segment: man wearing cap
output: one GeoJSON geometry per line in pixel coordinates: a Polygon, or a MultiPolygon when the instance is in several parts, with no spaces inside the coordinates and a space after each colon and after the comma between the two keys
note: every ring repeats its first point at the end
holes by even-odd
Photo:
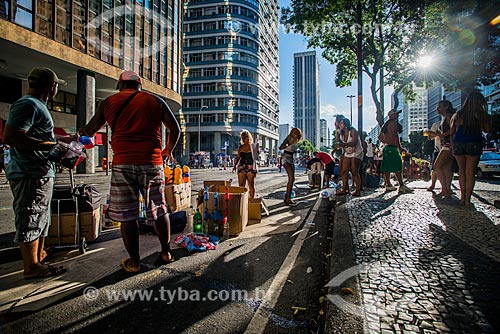
{"type": "Polygon", "coordinates": [[[110,202],[108,210],[109,218],[114,221],[121,222],[121,233],[129,258],[121,260],[121,265],[126,272],[137,273],[140,269],[139,238],[139,226],[137,221],[139,209],[139,191],[145,199],[148,220],[153,220],[161,246],[160,263],[167,263],[173,261],[173,257],[170,251],[170,224],[164,196],[164,180],[163,157],[171,158],[171,154],[180,136],[180,127],[172,112],[164,100],[152,94],[141,91],[141,79],[138,74],[132,71],[125,71],[120,75],[117,86],[119,92],[109,97],[100,103],[94,116],[85,127],[79,130],[81,135],[93,136],[107,122],[111,127],[112,132],[111,143],[114,153],[110,192],[110,202]],[[168,130],[167,142],[162,152],[161,124],[166,126],[168,130]]]}
{"type": "Polygon", "coordinates": [[[55,168],[54,163],[48,160],[48,154],[52,147],[56,145],[56,139],[70,141],[75,138],[56,138],[53,131],[54,123],[51,115],[46,106],[47,101],[56,95],[58,88],[58,84],[66,84],[49,68],[33,68],[28,77],[29,90],[28,94],[12,104],[3,136],[3,142],[11,146],[11,158],[6,174],[14,197],[13,206],[15,217],[16,232],[14,241],[19,244],[23,260],[25,279],[40,278],[58,275],[65,271],[62,267],[42,265],[47,255],[44,249],[44,242],[47,235],[50,223],[50,202],[52,197],[55,174],[55,168]]]}
{"type": "Polygon", "coordinates": [[[382,127],[379,136],[380,141],[385,144],[382,153],[383,157],[380,170],[384,173],[384,178],[386,189],[386,191],[393,191],[397,189],[392,184],[390,178],[391,172],[394,172],[399,184],[399,193],[410,193],[414,191],[403,184],[402,171],[402,159],[400,153],[405,150],[401,147],[399,136],[398,114],[402,112],[393,109],[388,112],[389,119],[382,127]]]}

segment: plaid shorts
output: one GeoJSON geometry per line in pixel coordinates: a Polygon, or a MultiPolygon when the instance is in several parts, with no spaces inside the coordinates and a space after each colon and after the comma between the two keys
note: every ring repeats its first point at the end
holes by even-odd
{"type": "Polygon", "coordinates": [[[54,179],[46,177],[41,179],[33,178],[11,179],[9,182],[14,199],[13,204],[13,208],[15,216],[15,222],[16,232],[14,242],[31,242],[37,240],[38,238],[47,236],[50,223],[50,203],[53,192],[54,179]]]}
{"type": "Polygon", "coordinates": [[[147,165],[113,165],[112,171],[110,191],[110,201],[107,214],[111,220],[119,222],[137,221],[139,214],[139,192],[142,194],[147,208],[146,213],[148,220],[156,220],[167,213],[164,190],[165,190],[165,179],[163,166],[147,165]]]}

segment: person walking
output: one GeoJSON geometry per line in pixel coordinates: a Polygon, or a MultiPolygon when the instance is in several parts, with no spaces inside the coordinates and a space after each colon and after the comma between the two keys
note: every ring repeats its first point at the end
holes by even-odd
{"type": "Polygon", "coordinates": [[[240,134],[240,138],[241,140],[236,159],[236,163],[233,168],[233,172],[237,170],[238,176],[238,182],[240,187],[245,187],[248,181],[248,186],[250,198],[254,198],[255,194],[255,179],[257,172],[257,168],[255,156],[256,156],[255,151],[256,148],[253,144],[253,138],[251,134],[248,130],[243,130],[240,134]]]}
{"type": "Polygon", "coordinates": [[[294,172],[295,174],[294,155],[298,149],[299,143],[302,138],[302,131],[298,128],[292,128],[289,134],[280,146],[279,149],[285,151],[282,157],[282,161],[280,164],[284,167],[287,174],[288,178],[284,201],[286,205],[294,206],[297,203],[291,199],[291,195],[293,186],[295,179],[294,172]]]}
{"type": "Polygon", "coordinates": [[[59,79],[54,71],[48,68],[35,68],[28,74],[28,94],[12,104],[3,135],[3,142],[11,146],[11,159],[6,171],[6,175],[14,198],[13,203],[16,231],[14,242],[18,243],[23,261],[23,271],[25,279],[41,278],[59,275],[66,271],[62,266],[52,266],[43,264],[48,255],[44,248],[45,238],[48,234],[50,223],[50,203],[52,198],[55,173],[55,164],[48,159],[50,150],[57,144],[57,140],[71,141],[75,136],[65,138],[54,135],[54,123],[51,115],[47,108],[47,101],[57,94],[59,84],[66,84],[63,80],[59,79]]]}
{"type": "Polygon", "coordinates": [[[399,183],[399,193],[411,193],[414,191],[403,184],[402,169],[402,158],[400,152],[405,152],[401,146],[399,136],[400,130],[400,126],[398,122],[398,115],[402,112],[393,109],[388,112],[389,118],[382,127],[379,135],[379,139],[384,145],[382,152],[382,161],[380,169],[383,174],[386,188],[386,191],[393,191],[397,189],[392,184],[390,178],[391,172],[395,173],[397,179],[399,183]]]}
{"type": "Polygon", "coordinates": [[[460,202],[467,207],[471,206],[471,198],[475,183],[475,175],[478,163],[483,150],[483,141],[482,132],[491,132],[491,118],[487,112],[487,103],[484,97],[481,93],[475,91],[469,94],[466,99],[463,106],[451,119],[450,135],[453,154],[457,161],[459,169],[459,183],[461,195],[460,202]]]}
{"type": "Polygon", "coordinates": [[[435,136],[440,138],[440,144],[441,148],[433,166],[433,169],[436,173],[441,185],[441,192],[435,195],[436,198],[451,198],[452,194],[451,189],[451,184],[453,176],[452,170],[453,158],[451,150],[450,126],[451,122],[451,118],[455,111],[454,110],[450,101],[446,100],[442,100],[438,104],[437,112],[442,116],[442,120],[440,126],[441,133],[435,136]]]}
{"type": "Polygon", "coordinates": [[[359,198],[361,187],[361,180],[359,172],[363,156],[363,150],[360,138],[356,129],[352,127],[349,119],[345,118],[340,121],[340,145],[344,151],[344,155],[343,170],[341,171],[342,183],[342,188],[336,195],[344,195],[349,192],[348,175],[351,170],[352,178],[355,188],[355,192],[351,195],[359,198]]]}
{"type": "Polygon", "coordinates": [[[79,130],[79,135],[94,136],[106,123],[110,125],[112,131],[111,142],[114,154],[112,172],[110,184],[110,201],[108,209],[109,218],[114,221],[120,222],[122,238],[129,257],[121,261],[121,265],[127,273],[136,273],[140,271],[139,236],[138,214],[139,210],[139,191],[145,200],[148,220],[153,221],[161,246],[160,263],[168,263],[174,260],[170,250],[170,222],[165,201],[164,188],[165,184],[164,175],[163,159],[172,159],[172,152],[180,138],[180,127],[174,115],[164,100],[150,93],[141,91],[142,81],[138,74],[132,71],[125,71],[120,75],[117,86],[119,92],[109,97],[100,103],[95,114],[87,124],[79,130]],[[162,142],[161,127],[163,123],[168,130],[167,143],[162,151],[162,142]]]}

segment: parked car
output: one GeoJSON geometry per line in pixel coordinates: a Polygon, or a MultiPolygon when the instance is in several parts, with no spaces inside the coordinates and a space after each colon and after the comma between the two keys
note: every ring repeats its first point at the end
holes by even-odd
{"type": "Polygon", "coordinates": [[[481,178],[493,175],[500,175],[500,153],[490,151],[486,151],[481,155],[479,163],[477,169],[477,178],[481,178]]]}

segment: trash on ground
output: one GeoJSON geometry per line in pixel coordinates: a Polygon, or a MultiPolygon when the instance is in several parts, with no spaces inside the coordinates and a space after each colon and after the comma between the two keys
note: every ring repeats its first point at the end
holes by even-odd
{"type": "Polygon", "coordinates": [[[349,294],[354,295],[355,293],[355,291],[351,288],[347,288],[345,287],[341,289],[341,291],[344,295],[349,294]]]}
{"type": "Polygon", "coordinates": [[[291,308],[294,310],[294,314],[293,312],[294,316],[296,313],[297,315],[299,311],[304,311],[308,309],[303,307],[292,306],[291,308]]]}
{"type": "Polygon", "coordinates": [[[308,267],[306,271],[308,274],[312,272],[313,271],[312,267],[308,267]]]}
{"type": "Polygon", "coordinates": [[[175,238],[175,243],[180,245],[185,248],[190,252],[198,251],[203,252],[207,250],[214,250],[220,241],[219,237],[211,235],[207,236],[202,234],[191,234],[193,233],[185,235],[184,233],[175,238]]]}

